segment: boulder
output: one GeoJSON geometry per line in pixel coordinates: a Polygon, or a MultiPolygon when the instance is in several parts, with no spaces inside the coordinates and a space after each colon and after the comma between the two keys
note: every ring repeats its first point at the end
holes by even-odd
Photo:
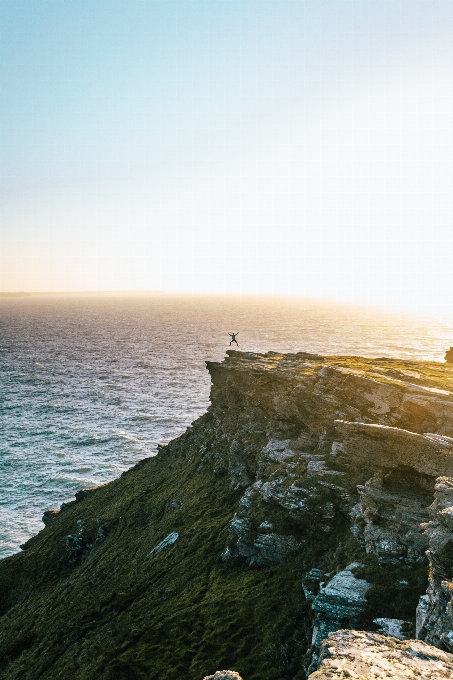
{"type": "Polygon", "coordinates": [[[152,549],[148,555],[149,557],[158,552],[161,552],[165,548],[173,544],[178,540],[179,536],[179,532],[172,532],[152,549]]]}
{"type": "Polygon", "coordinates": [[[377,632],[384,635],[394,637],[402,640],[407,639],[402,630],[403,627],[406,622],[400,619],[382,618],[377,618],[372,621],[379,627],[377,632]]]}

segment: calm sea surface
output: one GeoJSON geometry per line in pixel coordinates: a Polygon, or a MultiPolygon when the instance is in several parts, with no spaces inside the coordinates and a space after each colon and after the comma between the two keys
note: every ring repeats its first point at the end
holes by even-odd
{"type": "Polygon", "coordinates": [[[18,551],[19,545],[42,528],[41,518],[44,510],[57,507],[79,489],[105,483],[141,459],[154,454],[158,443],[165,443],[180,433],[208,407],[210,382],[204,361],[222,359],[228,346],[228,332],[238,331],[239,349],[257,351],[306,351],[324,354],[358,354],[371,357],[392,356],[420,359],[442,360],[446,349],[453,344],[453,321],[374,313],[362,308],[309,301],[242,297],[217,297],[152,295],[140,296],[0,298],[0,558],[18,551]]]}

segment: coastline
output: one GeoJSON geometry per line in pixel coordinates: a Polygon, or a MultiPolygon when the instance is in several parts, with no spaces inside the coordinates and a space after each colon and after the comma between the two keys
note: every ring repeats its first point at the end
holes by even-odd
{"type": "Polygon", "coordinates": [[[229,351],[226,361],[207,363],[212,378],[211,407],[185,433],[107,485],[78,492],[74,501],[45,514],[45,529],[25,544],[22,552],[0,561],[0,654],[2,679],[51,680],[70,673],[76,678],[202,678],[223,667],[238,671],[244,679],[305,678],[322,657],[322,640],[339,627],[376,631],[375,619],[401,620],[403,635],[413,638],[416,633],[427,643],[449,655],[449,597],[448,546],[452,538],[449,509],[453,505],[450,460],[453,455],[453,367],[441,363],[353,357],[323,357],[309,353],[285,354],[229,351]]]}

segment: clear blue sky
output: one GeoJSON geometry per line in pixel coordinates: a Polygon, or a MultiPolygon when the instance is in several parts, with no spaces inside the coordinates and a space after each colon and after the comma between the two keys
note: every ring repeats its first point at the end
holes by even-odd
{"type": "Polygon", "coordinates": [[[1,91],[0,132],[0,290],[73,290],[156,289],[179,291],[265,293],[314,296],[453,312],[452,223],[452,151],[453,3],[449,0],[203,0],[0,0],[0,77],[1,91]]]}

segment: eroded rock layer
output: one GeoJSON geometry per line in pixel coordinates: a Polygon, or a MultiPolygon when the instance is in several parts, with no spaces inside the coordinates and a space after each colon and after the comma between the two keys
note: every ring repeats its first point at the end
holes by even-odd
{"type": "Polygon", "coordinates": [[[216,668],[235,668],[246,680],[303,679],[314,666],[325,635],[342,627],[392,632],[401,639],[415,636],[416,616],[419,636],[447,653],[453,649],[452,603],[453,365],[350,357],[321,357],[304,353],[288,355],[229,352],[225,362],[207,364],[212,377],[211,408],[187,432],[114,482],[98,489],[79,491],[75,500],[44,514],[45,529],[25,545],[22,553],[0,562],[0,678],[7,680],[51,680],[70,676],[82,680],[170,680],[181,675],[190,679],[212,675],[216,668]]]}

